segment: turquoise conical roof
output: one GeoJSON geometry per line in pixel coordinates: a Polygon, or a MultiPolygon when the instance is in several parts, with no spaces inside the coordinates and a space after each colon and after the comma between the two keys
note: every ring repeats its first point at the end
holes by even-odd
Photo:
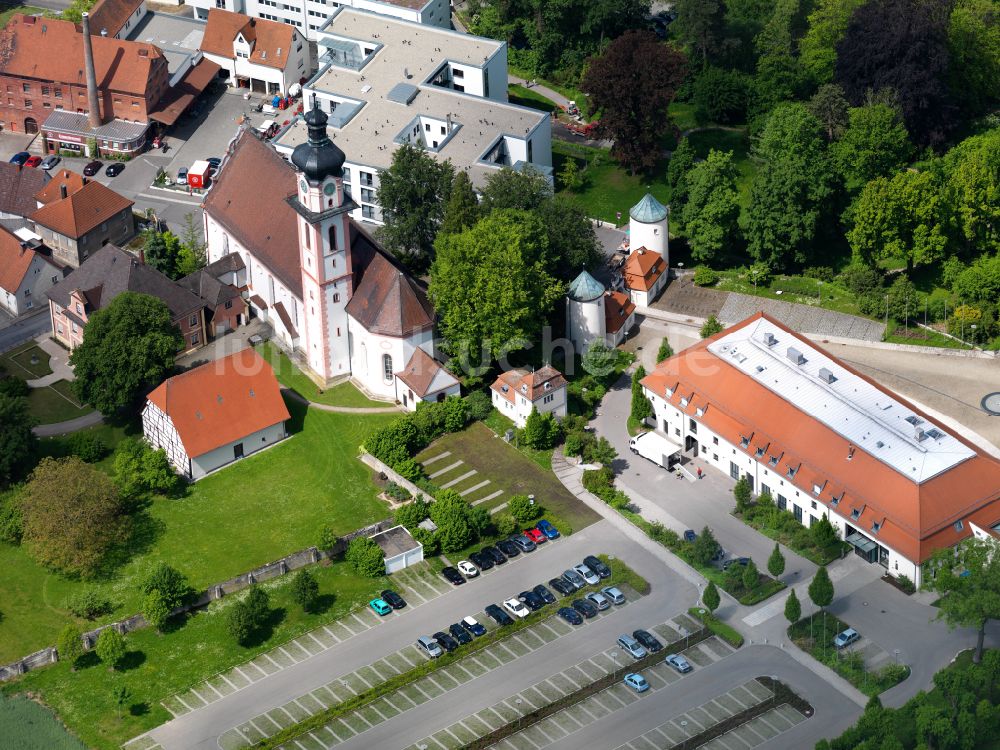
{"type": "Polygon", "coordinates": [[[575,301],[584,302],[592,301],[603,296],[606,288],[588,272],[584,269],[570,284],[568,292],[568,296],[575,301]]]}
{"type": "Polygon", "coordinates": [[[667,219],[668,211],[667,207],[662,204],[651,194],[647,193],[630,211],[630,216],[637,221],[643,223],[655,223],[667,219]]]}

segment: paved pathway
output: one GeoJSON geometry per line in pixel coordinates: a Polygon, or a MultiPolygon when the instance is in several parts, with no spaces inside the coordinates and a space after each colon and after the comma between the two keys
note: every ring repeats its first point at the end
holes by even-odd
{"type": "Polygon", "coordinates": [[[283,387],[282,392],[297,401],[317,410],[335,413],[358,414],[399,414],[403,410],[399,407],[394,405],[382,407],[358,407],[336,406],[318,403],[307,399],[292,389],[283,387]]]}
{"type": "Polygon", "coordinates": [[[99,424],[104,420],[99,411],[94,411],[90,413],[74,419],[63,422],[36,426],[32,429],[33,434],[38,437],[51,437],[71,433],[99,424]]]}
{"type": "Polygon", "coordinates": [[[73,370],[69,363],[69,352],[57,344],[47,335],[36,336],[36,345],[50,356],[49,366],[52,372],[45,376],[26,381],[29,387],[35,388],[48,386],[61,380],[73,381],[74,377],[73,370]]]}

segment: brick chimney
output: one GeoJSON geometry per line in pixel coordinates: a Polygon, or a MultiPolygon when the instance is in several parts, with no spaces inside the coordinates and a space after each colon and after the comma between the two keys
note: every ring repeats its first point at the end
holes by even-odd
{"type": "Polygon", "coordinates": [[[84,47],[85,67],[88,96],[88,122],[91,128],[96,129],[102,124],[99,102],[93,53],[89,22],[89,13],[84,12],[82,16],[82,30],[84,47]]]}

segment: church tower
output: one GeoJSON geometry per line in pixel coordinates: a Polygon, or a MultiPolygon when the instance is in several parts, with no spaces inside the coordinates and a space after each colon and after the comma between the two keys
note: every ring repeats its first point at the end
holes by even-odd
{"type": "MultiPolygon", "coordinates": [[[[313,108],[303,116],[308,129],[308,140],[294,149],[291,159],[296,171],[297,193],[288,200],[298,214],[298,234],[305,326],[301,333],[303,342],[302,350],[311,369],[325,381],[350,374],[350,345],[346,305],[352,292],[352,280],[349,213],[357,207],[343,192],[343,166],[346,156],[327,136],[327,117],[314,102],[313,108]]],[[[262,187],[247,186],[247,189],[266,189],[262,187]]]]}

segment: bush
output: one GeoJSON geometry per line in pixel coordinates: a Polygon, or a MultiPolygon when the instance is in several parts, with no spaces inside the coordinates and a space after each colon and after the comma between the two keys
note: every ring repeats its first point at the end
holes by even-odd
{"type": "Polygon", "coordinates": [[[400,476],[412,482],[416,481],[423,477],[423,471],[421,465],[412,458],[408,458],[395,462],[392,467],[400,476]]]}
{"type": "Polygon", "coordinates": [[[253,617],[245,601],[237,601],[230,609],[227,616],[226,626],[228,632],[239,645],[246,645],[254,633],[253,617]]]}
{"type": "Polygon", "coordinates": [[[717,283],[719,279],[718,274],[713,270],[705,266],[697,266],[694,270],[694,275],[693,280],[695,285],[702,286],[711,286],[717,283]]]}
{"type": "Polygon", "coordinates": [[[303,611],[308,613],[314,610],[319,597],[319,587],[315,577],[307,570],[303,569],[296,573],[292,580],[291,590],[293,600],[302,607],[303,611]]]}
{"type": "Polygon", "coordinates": [[[612,487],[614,478],[614,472],[606,466],[596,470],[585,470],[582,479],[582,483],[585,488],[592,493],[600,495],[601,492],[612,487]]]}
{"type": "Polygon", "coordinates": [[[115,668],[120,662],[125,655],[127,648],[125,639],[112,625],[105,628],[101,631],[96,644],[95,650],[102,663],[105,663],[111,669],[115,668]]]}
{"type": "Polygon", "coordinates": [[[0,541],[16,546],[21,543],[23,531],[23,517],[16,489],[0,494],[0,541]]]}
{"type": "Polygon", "coordinates": [[[77,591],[64,600],[64,607],[77,617],[92,620],[108,614],[114,610],[114,604],[92,587],[77,591]]]}
{"type": "Polygon", "coordinates": [[[913,581],[907,575],[901,575],[896,578],[896,581],[898,587],[908,594],[912,594],[916,592],[916,587],[913,581]]]}
{"type": "Polygon", "coordinates": [[[493,409],[490,396],[485,391],[476,391],[469,394],[465,397],[465,404],[467,413],[470,419],[480,421],[487,419],[490,415],[493,409]]]}
{"type": "Polygon", "coordinates": [[[139,587],[142,593],[148,595],[154,590],[159,591],[168,607],[172,610],[182,605],[191,594],[191,589],[184,575],[164,562],[159,562],[143,580],[139,587]]]}
{"type": "Polygon", "coordinates": [[[573,431],[575,432],[567,432],[565,436],[563,449],[565,454],[569,456],[578,456],[582,454],[588,442],[588,438],[593,438],[587,434],[589,433],[573,431]]]}
{"type": "Polygon", "coordinates": [[[442,490],[437,496],[430,509],[430,517],[438,528],[437,535],[440,542],[442,551],[446,553],[460,550],[476,539],[478,522],[474,522],[471,505],[453,490],[442,490]]]}
{"type": "Polygon", "coordinates": [[[398,502],[403,502],[410,499],[412,496],[410,492],[405,488],[391,481],[386,484],[385,493],[390,497],[398,502]]]}
{"type": "Polygon", "coordinates": [[[71,670],[75,671],[75,664],[84,652],[84,647],[80,630],[71,624],[67,624],[60,633],[57,640],[57,651],[60,660],[68,662],[71,666],[71,670]]]}
{"type": "Polygon", "coordinates": [[[351,541],[345,554],[345,558],[360,575],[375,578],[385,575],[384,555],[380,547],[368,537],[360,536],[351,541]]]}
{"type": "Polygon", "coordinates": [[[0,395],[4,395],[16,398],[27,397],[30,391],[29,387],[24,379],[14,376],[0,378],[0,395]]]}
{"type": "Polygon", "coordinates": [[[145,596],[142,607],[142,613],[149,625],[162,632],[163,628],[170,616],[171,610],[162,594],[158,590],[154,589],[145,596]]]}
{"type": "Polygon", "coordinates": [[[151,492],[166,494],[173,494],[179,486],[180,479],[175,473],[163,449],[153,450],[144,442],[135,438],[125,438],[116,448],[114,462],[114,477],[123,497],[133,499],[151,492]]]}
{"type": "Polygon", "coordinates": [[[421,498],[418,498],[409,503],[398,508],[395,513],[395,522],[402,525],[411,530],[416,527],[429,516],[429,504],[421,498]]]}
{"type": "Polygon", "coordinates": [[[818,266],[803,269],[803,275],[808,278],[814,279],[826,282],[833,282],[835,275],[834,271],[831,267],[823,266],[818,266]]]}
{"type": "Polygon", "coordinates": [[[705,566],[709,565],[719,549],[719,544],[715,538],[710,528],[705,526],[695,541],[691,552],[691,556],[694,561],[701,566],[705,566]]]}
{"type": "Polygon", "coordinates": [[[423,545],[424,557],[430,557],[435,556],[440,553],[440,543],[435,533],[423,528],[418,527],[411,530],[411,534],[415,540],[423,545]]]}
{"type": "Polygon", "coordinates": [[[513,495],[508,502],[508,509],[513,518],[522,524],[527,524],[539,517],[541,513],[541,508],[538,504],[534,503],[525,495],[513,495]]]}
{"type": "Polygon", "coordinates": [[[700,330],[700,337],[704,339],[712,336],[724,330],[724,326],[720,323],[714,314],[708,317],[700,330]]]}
{"type": "Polygon", "coordinates": [[[68,445],[70,453],[77,456],[87,463],[94,463],[103,459],[108,455],[109,450],[106,444],[98,437],[88,433],[82,432],[78,432],[71,436],[68,445]]]}
{"type": "Polygon", "coordinates": [[[614,461],[617,457],[617,452],[605,437],[600,437],[586,444],[583,453],[583,457],[586,462],[601,464],[604,468],[608,468],[614,461]]]}
{"type": "Polygon", "coordinates": [[[883,275],[877,270],[860,262],[855,262],[846,267],[840,276],[841,283],[853,294],[859,296],[874,292],[882,288],[883,282],[883,275]]]}
{"type": "Polygon", "coordinates": [[[746,116],[748,93],[748,78],[744,73],[713,67],[708,67],[698,74],[692,84],[692,99],[695,105],[695,116],[701,126],[708,123],[730,124],[743,122],[746,116]]]}
{"type": "Polygon", "coordinates": [[[499,536],[508,537],[518,531],[518,521],[509,513],[501,513],[493,517],[493,523],[499,536]]]}
{"type": "Polygon", "coordinates": [[[321,528],[317,542],[317,548],[326,551],[331,550],[337,542],[339,537],[335,532],[332,526],[328,524],[321,528]]]}
{"type": "Polygon", "coordinates": [[[740,648],[744,642],[744,637],[737,631],[727,624],[717,619],[714,615],[703,608],[697,607],[689,610],[689,614],[698,619],[711,631],[735,648],[740,648]]]}

